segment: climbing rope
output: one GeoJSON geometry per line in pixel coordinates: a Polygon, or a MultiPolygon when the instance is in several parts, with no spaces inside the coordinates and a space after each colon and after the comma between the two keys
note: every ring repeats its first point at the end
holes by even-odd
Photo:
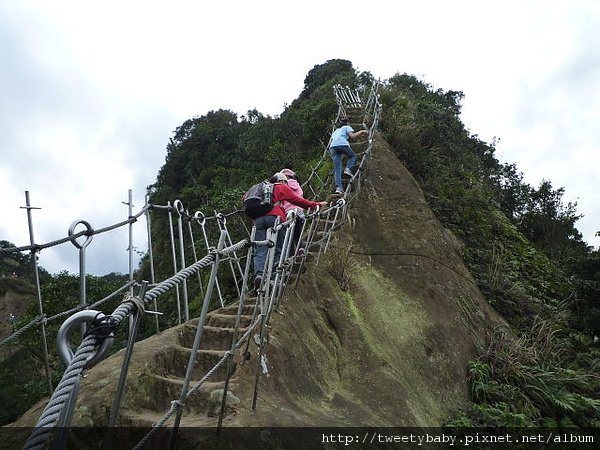
{"type": "Polygon", "coordinates": [[[95,336],[89,335],[82,341],[53,394],[36,425],[34,430],[24,446],[24,449],[43,449],[46,443],[52,435],[53,429],[56,425],[63,408],[80,377],[84,367],[89,357],[95,353],[97,345],[97,340],[95,336]]]}
{"type": "MultiPolygon", "coordinates": [[[[79,237],[86,236],[92,236],[97,235],[114,230],[123,226],[136,222],[138,218],[147,212],[145,206],[140,212],[124,221],[102,228],[95,230],[90,230],[86,229],[63,238],[43,244],[34,244],[26,246],[16,247],[6,247],[0,248],[0,255],[2,254],[28,251],[39,252],[40,250],[49,248],[69,242],[76,241],[79,237]]],[[[151,206],[146,207],[151,209],[151,206]]]]}
{"type": "MultiPolygon", "coordinates": [[[[41,449],[52,435],[52,428],[56,426],[63,407],[71,395],[76,384],[80,377],[88,359],[96,352],[101,337],[92,333],[88,333],[79,346],[73,358],[69,363],[59,384],[52,395],[50,400],[37,423],[35,429],[23,449],[41,449]]],[[[149,290],[144,297],[145,304],[171,289],[184,279],[188,278],[202,268],[211,264],[215,257],[215,251],[149,290]]],[[[103,322],[100,326],[104,333],[114,331],[122,321],[138,308],[135,302],[130,299],[120,304],[111,315],[109,323],[103,322]]],[[[247,241],[245,240],[222,250],[223,255],[240,249],[247,245],[247,241]]]]}

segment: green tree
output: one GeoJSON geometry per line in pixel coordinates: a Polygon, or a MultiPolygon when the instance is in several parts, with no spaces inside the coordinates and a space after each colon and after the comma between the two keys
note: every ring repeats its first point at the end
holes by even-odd
{"type": "Polygon", "coordinates": [[[520,228],[526,236],[552,258],[557,259],[563,259],[572,253],[573,248],[583,250],[582,235],[574,225],[581,216],[576,213],[576,203],[568,202],[565,206],[562,200],[565,188],[553,189],[551,182],[543,179],[538,189],[533,190],[530,194],[526,212],[522,216],[520,222],[520,228]]]}

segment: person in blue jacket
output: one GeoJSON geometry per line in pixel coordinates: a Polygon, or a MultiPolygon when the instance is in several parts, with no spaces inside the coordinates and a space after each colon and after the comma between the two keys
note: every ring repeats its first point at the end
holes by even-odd
{"type": "Polygon", "coordinates": [[[352,177],[352,169],[356,160],[356,155],[350,146],[349,139],[354,139],[364,134],[368,134],[368,130],[361,130],[356,133],[348,123],[348,118],[344,118],[339,121],[338,127],[332,134],[329,146],[329,152],[333,160],[334,167],[335,194],[343,194],[342,181],[342,154],[348,158],[343,174],[352,177]]]}

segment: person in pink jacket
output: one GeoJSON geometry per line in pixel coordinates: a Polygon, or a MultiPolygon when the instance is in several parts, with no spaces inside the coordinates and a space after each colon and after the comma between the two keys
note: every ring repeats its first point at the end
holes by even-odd
{"type": "MultiPolygon", "coordinates": [[[[294,229],[294,233],[292,239],[291,254],[295,254],[298,248],[297,252],[300,256],[304,254],[304,249],[300,245],[300,240],[305,220],[305,216],[304,209],[287,201],[283,201],[282,206],[286,214],[292,210],[296,210],[296,221],[294,229]]],[[[286,176],[288,180],[287,185],[298,197],[303,197],[303,191],[297,176],[295,172],[287,167],[279,171],[286,176]]]]}
{"type": "MultiPolygon", "coordinates": [[[[255,241],[262,241],[266,239],[268,229],[274,227],[277,218],[282,222],[286,222],[286,214],[283,207],[283,202],[288,202],[301,208],[312,209],[319,207],[328,206],[326,201],[315,202],[296,195],[288,185],[288,178],[279,171],[269,179],[269,182],[274,184],[272,198],[274,205],[270,211],[254,219],[255,233],[255,241]]],[[[258,246],[254,254],[254,271],[255,273],[254,286],[257,291],[261,285],[263,276],[263,271],[265,264],[268,250],[266,246],[258,246]]],[[[277,237],[277,241],[275,247],[275,261],[278,261],[282,250],[285,234],[280,232],[277,237]]]]}

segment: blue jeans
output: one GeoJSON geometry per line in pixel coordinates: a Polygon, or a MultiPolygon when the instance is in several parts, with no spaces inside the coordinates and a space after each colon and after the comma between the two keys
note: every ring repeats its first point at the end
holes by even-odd
{"type": "MultiPolygon", "coordinates": [[[[255,219],[254,224],[256,229],[254,239],[257,241],[264,241],[267,237],[267,230],[273,227],[277,218],[276,216],[269,215],[265,215],[255,219]]],[[[255,277],[258,276],[262,276],[267,258],[269,247],[265,246],[257,246],[254,252],[254,256],[253,260],[255,277]]],[[[274,266],[278,263],[284,242],[285,234],[283,229],[278,232],[275,250],[274,266]]]]}
{"type": "Polygon", "coordinates": [[[348,156],[348,160],[346,164],[346,169],[352,169],[356,160],[356,155],[350,146],[347,146],[334,146],[329,148],[329,152],[333,160],[334,166],[334,180],[336,188],[342,189],[342,155],[348,156]]]}

